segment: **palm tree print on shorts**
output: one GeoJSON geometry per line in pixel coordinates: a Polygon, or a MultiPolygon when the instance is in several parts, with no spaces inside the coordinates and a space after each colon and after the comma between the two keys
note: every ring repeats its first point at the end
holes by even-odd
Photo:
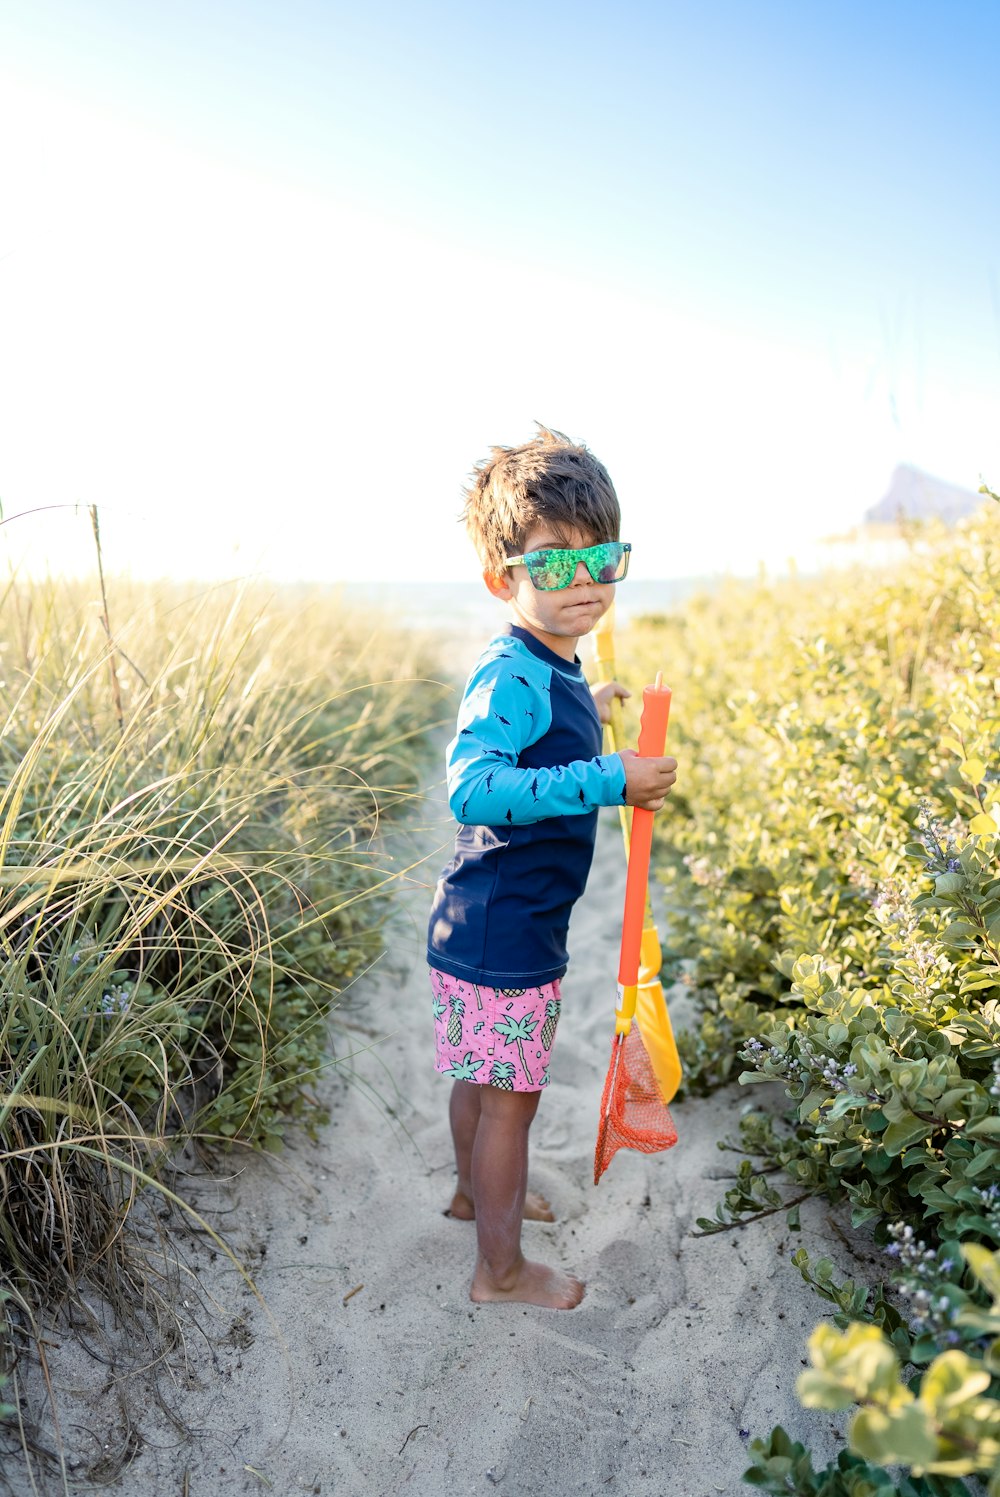
{"type": "Polygon", "coordinates": [[[450,1067],[443,1074],[457,1080],[476,1081],[476,1073],[486,1062],[481,1059],[473,1059],[472,1052],[468,1051],[461,1061],[453,1061],[450,1067]]]}
{"type": "Polygon", "coordinates": [[[531,1042],[538,1022],[531,1014],[525,1014],[520,1020],[508,1015],[501,1018],[493,1025],[494,1033],[503,1036],[505,1045],[516,1044],[520,1059],[522,1069],[529,1086],[533,1088],[535,1084],[527,1063],[523,1047],[525,1041],[531,1042]]]}

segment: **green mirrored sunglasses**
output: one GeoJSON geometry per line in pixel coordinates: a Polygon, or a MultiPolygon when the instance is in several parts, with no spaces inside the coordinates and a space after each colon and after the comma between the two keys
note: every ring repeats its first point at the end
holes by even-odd
{"type": "Polygon", "coordinates": [[[583,548],[554,548],[538,550],[520,556],[508,557],[506,567],[524,564],[534,587],[540,590],[558,590],[569,586],[575,577],[578,564],[582,561],[594,583],[605,584],[620,581],[627,575],[631,544],[612,541],[583,548]]]}

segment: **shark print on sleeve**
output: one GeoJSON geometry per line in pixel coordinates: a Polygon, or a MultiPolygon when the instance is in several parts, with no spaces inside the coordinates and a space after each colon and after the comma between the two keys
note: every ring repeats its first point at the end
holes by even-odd
{"type": "Polygon", "coordinates": [[[618,754],[601,755],[602,732],[597,710],[578,661],[568,663],[519,626],[512,626],[490,642],[469,678],[459,711],[457,731],[447,751],[448,802],[459,824],[453,857],[438,881],[429,924],[428,958],[432,966],[463,981],[504,988],[540,985],[562,976],[567,966],[566,936],[573,905],[583,890],[592,859],[598,808],[622,804],[625,792],[624,766],[618,754]]]}
{"type": "MultiPolygon", "coordinates": [[[[511,669],[511,649],[488,648],[471,676],[460,709],[459,730],[448,751],[448,799],[456,818],[469,824],[492,823],[497,814],[487,800],[498,790],[510,807],[506,820],[519,825],[621,803],[625,772],[619,755],[582,754],[561,762],[529,767],[524,760],[525,751],[553,733],[552,691],[554,677],[559,688],[559,699],[575,717],[597,719],[597,713],[579,666],[573,667],[534,641],[549,659],[545,661],[523,648],[524,669],[511,669]],[[504,759],[506,768],[492,761],[504,759]]],[[[566,736],[568,755],[574,748],[569,735],[560,733],[555,736],[566,736]]],[[[598,722],[596,746],[601,747],[598,722]]],[[[505,644],[522,643],[507,637],[505,644]]]]}

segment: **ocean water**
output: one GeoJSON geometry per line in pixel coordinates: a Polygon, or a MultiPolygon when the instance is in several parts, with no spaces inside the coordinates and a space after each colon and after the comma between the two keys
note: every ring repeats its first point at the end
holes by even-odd
{"type": "MultiPolygon", "coordinates": [[[[410,582],[400,583],[354,582],[337,584],[335,590],[345,603],[391,611],[404,628],[439,630],[451,637],[468,637],[477,647],[507,620],[504,605],[490,597],[482,582],[410,582]]],[[[629,578],[616,589],[616,619],[624,624],[638,615],[668,611],[696,592],[712,591],[722,580],[716,577],[654,580],[629,578]]]]}

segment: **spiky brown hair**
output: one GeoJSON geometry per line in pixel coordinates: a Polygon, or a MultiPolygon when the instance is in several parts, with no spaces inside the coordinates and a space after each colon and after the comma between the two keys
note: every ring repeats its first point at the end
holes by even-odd
{"type": "Polygon", "coordinates": [[[544,522],[557,539],[574,531],[582,532],[596,543],[620,538],[620,505],[606,469],[584,445],[572,442],[566,435],[539,425],[536,438],[517,447],[497,447],[473,470],[461,516],[486,572],[502,574],[507,557],[523,553],[525,539],[532,529],[544,522]]]}

